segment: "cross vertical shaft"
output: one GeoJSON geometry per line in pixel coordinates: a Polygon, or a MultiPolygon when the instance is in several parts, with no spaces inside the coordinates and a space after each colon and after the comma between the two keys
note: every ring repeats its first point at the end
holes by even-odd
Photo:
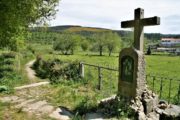
{"type": "Polygon", "coordinates": [[[144,18],[144,10],[139,8],[140,9],[136,9],[135,11],[135,15],[134,18],[135,18],[134,33],[134,47],[138,50],[143,51],[143,44],[144,44],[143,40],[144,36],[144,32],[143,25],[141,25],[141,19],[144,18]]]}

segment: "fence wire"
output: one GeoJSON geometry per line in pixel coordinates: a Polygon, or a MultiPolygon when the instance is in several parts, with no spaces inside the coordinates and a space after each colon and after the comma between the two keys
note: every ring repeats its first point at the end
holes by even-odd
{"type": "MultiPolygon", "coordinates": [[[[84,65],[84,79],[87,83],[87,90],[88,88],[87,96],[95,97],[97,99],[95,100],[100,100],[104,98],[110,97],[116,94],[118,90],[118,69],[112,66],[105,66],[93,65],[85,63],[83,63],[84,65]]],[[[150,89],[154,92],[159,95],[159,98],[167,101],[170,103],[176,104],[180,104],[180,80],[172,79],[174,78],[168,78],[160,76],[149,74],[146,77],[147,84],[149,88],[150,89]]]]}
{"type": "Polygon", "coordinates": [[[168,78],[160,76],[154,75],[147,75],[146,78],[147,83],[150,89],[154,92],[158,94],[160,99],[167,100],[169,103],[180,104],[180,80],[178,80],[175,78],[168,78]]]}
{"type": "Polygon", "coordinates": [[[92,95],[98,99],[96,100],[100,100],[104,98],[110,97],[115,94],[117,93],[118,87],[117,89],[118,79],[118,71],[113,70],[113,68],[114,67],[105,66],[107,67],[95,65],[84,64],[84,82],[85,80],[87,84],[86,88],[88,89],[88,96],[92,97],[92,95]],[[112,69],[112,70],[106,69],[104,68],[108,68],[112,69]]]}

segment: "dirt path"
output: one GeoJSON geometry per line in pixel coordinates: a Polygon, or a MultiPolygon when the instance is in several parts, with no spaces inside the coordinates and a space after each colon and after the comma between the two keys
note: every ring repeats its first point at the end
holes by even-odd
{"type": "Polygon", "coordinates": [[[31,60],[33,61],[28,62],[26,65],[25,69],[27,73],[28,78],[31,80],[36,78],[35,73],[35,71],[30,67],[34,64],[35,60],[31,60]]]}
{"type": "MultiPolygon", "coordinates": [[[[57,107],[55,107],[49,103],[43,98],[40,97],[45,96],[47,96],[46,95],[48,91],[41,85],[46,85],[50,83],[48,82],[37,82],[39,83],[35,83],[17,87],[15,87],[16,93],[15,91],[15,95],[11,96],[5,96],[0,98],[0,101],[4,103],[8,103],[12,104],[12,107],[19,110],[23,110],[22,111],[32,115],[33,116],[35,115],[37,119],[38,120],[49,120],[49,118],[52,118],[58,120],[68,120],[74,116],[67,110],[63,108],[57,107]]],[[[35,61],[34,59],[26,64],[25,69],[27,73],[29,80],[33,81],[38,78],[35,76],[35,72],[31,67],[35,61]]]]}
{"type": "Polygon", "coordinates": [[[35,61],[36,60],[32,60],[28,62],[25,66],[25,71],[27,72],[27,76],[28,78],[32,83],[32,84],[25,85],[23,86],[15,87],[15,90],[19,90],[28,88],[35,87],[48,84],[50,83],[46,81],[47,82],[43,82],[33,83],[35,80],[35,79],[39,79],[36,77],[36,75],[35,71],[31,68],[35,61]]]}
{"type": "MultiPolygon", "coordinates": [[[[73,113],[64,107],[60,107],[54,106],[50,103],[47,100],[47,93],[50,91],[47,89],[49,82],[39,82],[37,83],[30,84],[28,85],[20,86],[15,88],[16,91],[14,95],[1,97],[0,100],[1,102],[6,103],[10,103],[12,108],[17,110],[20,111],[26,112],[27,114],[31,116],[35,116],[35,120],[48,120],[52,118],[52,119],[59,120],[68,120],[73,119],[74,115],[73,113]],[[47,86],[42,86],[45,85],[47,86]]],[[[31,67],[35,61],[34,59],[26,64],[25,69],[27,73],[29,80],[34,81],[35,79],[39,79],[35,76],[35,72],[31,67]]],[[[103,118],[101,114],[95,113],[87,113],[85,116],[85,120],[103,120],[103,118]]]]}
{"type": "Polygon", "coordinates": [[[38,82],[40,83],[36,83],[22,86],[18,87],[15,87],[15,90],[19,90],[28,88],[35,87],[43,85],[49,84],[49,82],[38,82]]]}
{"type": "Polygon", "coordinates": [[[70,120],[73,116],[73,114],[69,112],[69,111],[64,108],[60,107],[56,108],[49,103],[45,100],[38,100],[34,98],[24,98],[20,96],[10,96],[6,97],[0,98],[0,101],[4,103],[10,103],[11,105],[14,109],[20,110],[27,113],[33,115],[31,116],[36,116],[36,119],[39,120],[49,120],[49,118],[52,118],[56,120],[70,120]]]}

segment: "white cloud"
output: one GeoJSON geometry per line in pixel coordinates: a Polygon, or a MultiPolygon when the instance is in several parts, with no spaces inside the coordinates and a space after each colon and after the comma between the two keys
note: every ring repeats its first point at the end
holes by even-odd
{"type": "Polygon", "coordinates": [[[58,6],[59,11],[55,20],[51,21],[51,25],[79,25],[86,26],[99,27],[103,27],[113,29],[120,29],[120,23],[121,21],[133,19],[134,15],[134,9],[140,7],[145,9],[145,17],[148,17],[157,16],[161,17],[161,24],[160,26],[148,27],[145,28],[145,32],[150,32],[171,33],[180,33],[180,27],[177,25],[180,25],[178,21],[180,21],[180,17],[176,17],[180,15],[179,10],[180,12],[180,1],[178,0],[124,0],[61,0],[60,3],[59,8],[58,6]],[[168,18],[170,17],[171,19],[168,18]]]}

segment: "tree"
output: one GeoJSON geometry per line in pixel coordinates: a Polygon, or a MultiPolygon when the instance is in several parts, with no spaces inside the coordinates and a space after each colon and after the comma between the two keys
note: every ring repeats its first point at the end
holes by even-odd
{"type": "Polygon", "coordinates": [[[69,33],[66,33],[58,35],[57,39],[54,44],[53,46],[54,50],[62,51],[60,52],[65,55],[70,54],[74,54],[74,51],[78,44],[80,39],[80,36],[78,35],[73,34],[69,33]]]}
{"type": "Polygon", "coordinates": [[[93,40],[94,38],[95,42],[93,46],[95,49],[97,46],[99,53],[99,55],[102,56],[103,54],[104,47],[106,46],[106,39],[107,41],[106,34],[103,32],[99,32],[101,33],[95,33],[93,36],[93,40]]]}
{"type": "Polygon", "coordinates": [[[84,51],[88,50],[89,46],[89,42],[88,41],[84,39],[81,43],[81,47],[83,51],[84,51]]]}
{"type": "Polygon", "coordinates": [[[23,40],[25,35],[26,35],[26,30],[27,32],[29,26],[31,26],[35,24],[45,23],[46,20],[48,20],[52,19],[56,12],[55,6],[56,7],[59,1],[60,0],[1,0],[0,3],[0,16],[1,14],[0,21],[0,47],[7,47],[11,49],[12,50],[16,50],[18,46],[23,44],[23,40]]]}
{"type": "Polygon", "coordinates": [[[146,54],[149,55],[151,55],[151,47],[149,46],[146,54]]]}
{"type": "Polygon", "coordinates": [[[109,52],[109,56],[111,56],[112,52],[119,46],[120,46],[121,39],[120,38],[117,33],[114,33],[110,32],[105,35],[109,38],[106,38],[109,40],[106,40],[106,44],[109,52]]]}

